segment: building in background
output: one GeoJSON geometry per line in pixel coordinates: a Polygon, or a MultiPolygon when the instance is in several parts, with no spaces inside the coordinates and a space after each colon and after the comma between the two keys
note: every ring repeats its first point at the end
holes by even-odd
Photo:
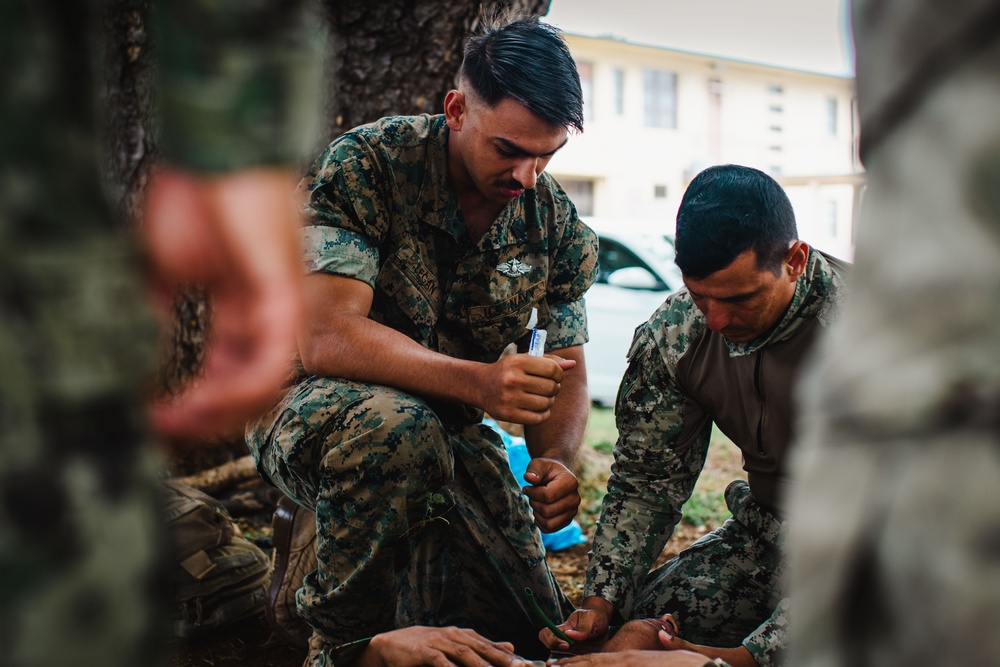
{"type": "Polygon", "coordinates": [[[714,164],[735,163],[755,167],[772,175],[784,186],[795,209],[801,238],[822,250],[849,260],[853,255],[853,222],[865,179],[857,155],[857,122],[853,78],[790,69],[633,43],[614,37],[589,37],[568,33],[564,34],[579,67],[585,100],[585,133],[573,137],[547,168],[564,185],[583,215],[624,220],[672,231],[676,211],[687,184],[699,171],[714,164]]]}

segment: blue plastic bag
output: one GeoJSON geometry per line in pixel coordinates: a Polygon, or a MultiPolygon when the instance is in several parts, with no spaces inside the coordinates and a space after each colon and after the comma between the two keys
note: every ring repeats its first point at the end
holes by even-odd
{"type": "MultiPolygon", "coordinates": [[[[519,484],[523,487],[528,485],[525,479],[526,469],[531,459],[524,438],[511,435],[502,429],[494,420],[487,418],[483,422],[499,433],[507,450],[510,468],[519,484]]],[[[586,543],[587,539],[583,534],[579,523],[574,519],[566,526],[552,533],[542,533],[543,546],[549,551],[557,551],[569,548],[576,545],[586,543]]]]}

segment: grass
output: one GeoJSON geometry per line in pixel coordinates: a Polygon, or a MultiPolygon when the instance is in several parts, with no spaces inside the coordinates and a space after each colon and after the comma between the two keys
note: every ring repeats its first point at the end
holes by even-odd
{"type": "Polygon", "coordinates": [[[702,490],[696,490],[682,508],[682,521],[696,527],[713,527],[719,525],[731,516],[725,502],[724,493],[717,491],[702,490]]]}

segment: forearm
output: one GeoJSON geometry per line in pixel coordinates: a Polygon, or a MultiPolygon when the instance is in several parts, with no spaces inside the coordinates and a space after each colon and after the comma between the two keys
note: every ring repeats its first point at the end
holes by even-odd
{"type": "Polygon", "coordinates": [[[315,331],[299,342],[303,366],[307,373],[327,377],[337,377],[357,381],[390,386],[424,397],[467,403],[483,408],[479,388],[482,382],[481,376],[486,364],[451,357],[425,348],[405,335],[358,314],[344,313],[335,317],[323,331],[315,331]]]}
{"type": "Polygon", "coordinates": [[[614,604],[620,613],[628,616],[631,612],[638,585],[652,567],[655,557],[669,538],[681,516],[680,510],[669,502],[670,480],[631,466],[621,458],[615,465],[608,483],[608,491],[603,500],[586,575],[584,595],[602,598],[614,604]]]}
{"type": "Polygon", "coordinates": [[[525,440],[532,458],[550,458],[559,461],[571,469],[582,441],[590,408],[590,400],[582,351],[582,345],[555,351],[551,354],[576,361],[577,365],[567,371],[561,385],[561,389],[554,402],[549,418],[542,423],[525,426],[525,440]]]}
{"type": "Polygon", "coordinates": [[[681,517],[681,506],[688,497],[702,469],[710,440],[711,422],[705,419],[701,429],[691,429],[689,419],[702,422],[700,414],[693,410],[676,384],[672,370],[665,365],[650,333],[639,330],[637,343],[650,339],[635,351],[622,383],[623,390],[616,404],[616,420],[619,436],[614,453],[615,458],[594,539],[584,593],[612,601],[625,616],[631,612],[638,583],[646,574],[681,517]]]}

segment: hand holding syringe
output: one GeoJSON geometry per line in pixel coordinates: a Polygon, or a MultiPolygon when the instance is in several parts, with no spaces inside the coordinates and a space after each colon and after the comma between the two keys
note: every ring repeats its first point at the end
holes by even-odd
{"type": "Polygon", "coordinates": [[[537,310],[533,308],[527,327],[531,333],[527,354],[514,354],[506,356],[493,363],[482,366],[483,373],[482,380],[475,385],[481,390],[471,403],[483,409],[496,419],[527,425],[538,424],[548,419],[555,397],[559,392],[565,371],[576,366],[576,361],[545,354],[546,331],[536,327],[538,320],[537,310]]]}

